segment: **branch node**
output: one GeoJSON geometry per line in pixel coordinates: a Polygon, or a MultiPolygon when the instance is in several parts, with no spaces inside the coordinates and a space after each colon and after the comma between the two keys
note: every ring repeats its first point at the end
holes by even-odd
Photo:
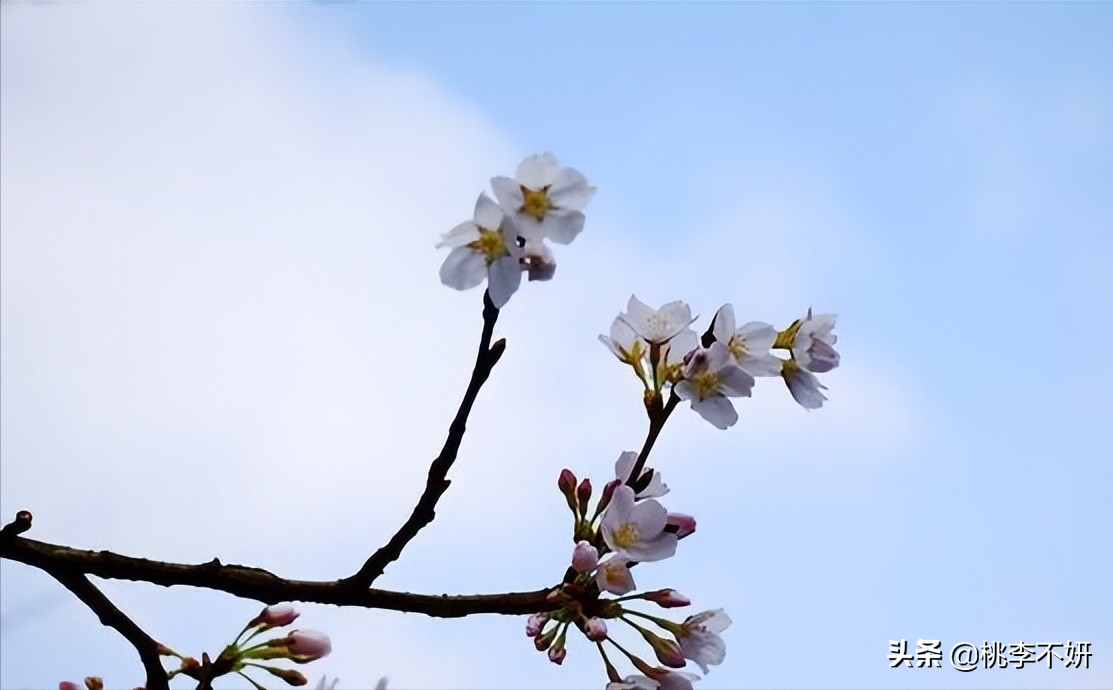
{"type": "Polygon", "coordinates": [[[32,515],[30,511],[24,510],[20,510],[16,515],[15,519],[0,530],[0,538],[5,538],[15,536],[23,533],[29,530],[32,524],[32,515]]]}

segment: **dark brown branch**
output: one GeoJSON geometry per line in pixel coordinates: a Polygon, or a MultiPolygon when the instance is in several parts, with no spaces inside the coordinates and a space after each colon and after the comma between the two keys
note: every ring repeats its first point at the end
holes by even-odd
{"type": "Polygon", "coordinates": [[[505,350],[505,340],[500,339],[492,347],[491,339],[499,311],[484,292],[483,327],[475,365],[470,382],[456,415],[449,429],[449,433],[440,454],[430,465],[425,488],[417,504],[409,517],[387,543],[371,555],[357,573],[341,581],[348,587],[355,590],[369,587],[382,573],[387,565],[398,558],[409,541],[413,539],[420,530],[434,519],[436,503],[450,485],[447,474],[456,458],[465,431],[467,419],[480,389],[505,350]]]}
{"type": "Polygon", "coordinates": [[[94,575],[101,578],[142,581],[164,586],[179,585],[211,589],[270,604],[288,601],[296,601],[420,613],[430,616],[448,618],[490,613],[516,615],[552,610],[557,607],[545,598],[552,589],[485,595],[426,595],[374,589],[353,589],[343,581],[302,581],[285,579],[263,569],[236,565],[226,565],[215,559],[207,563],[194,565],[162,562],[116,554],[112,552],[81,550],[10,535],[0,539],[0,557],[24,563],[53,573],[59,570],[94,575]]]}
{"type": "Polygon", "coordinates": [[[88,606],[98,617],[101,623],[116,630],[136,649],[146,672],[146,690],[169,690],[168,674],[162,666],[160,653],[161,645],[144,631],[115,605],[84,575],[66,568],[52,568],[45,570],[88,606]]]}

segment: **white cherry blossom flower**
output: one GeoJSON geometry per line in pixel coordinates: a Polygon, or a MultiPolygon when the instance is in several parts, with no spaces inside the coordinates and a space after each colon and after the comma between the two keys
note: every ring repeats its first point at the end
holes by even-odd
{"type": "Polygon", "coordinates": [[[652,499],[639,502],[635,506],[635,493],[631,487],[623,485],[615,489],[600,526],[605,542],[611,550],[634,561],[641,562],[663,560],[675,554],[678,539],[675,534],[665,531],[667,520],[667,511],[660,503],[652,499]]]}
{"type": "Polygon", "coordinates": [[[585,222],[583,210],[596,191],[595,187],[588,185],[586,178],[576,169],[561,166],[554,155],[547,153],[529,156],[519,163],[514,179],[502,176],[491,178],[491,187],[500,204],[516,219],[522,235],[528,240],[548,238],[560,244],[570,244],[582,230],[585,222]]]}
{"type": "Polygon", "coordinates": [[[517,241],[518,233],[513,223],[493,200],[481,193],[477,200],[473,220],[461,223],[443,237],[436,247],[453,247],[440,269],[441,282],[458,290],[465,290],[478,286],[486,277],[491,300],[496,308],[502,308],[520,285],[522,267],[519,260],[521,256],[517,241]]]}
{"type": "Polygon", "coordinates": [[[726,651],[725,644],[719,634],[733,622],[722,608],[699,613],[689,617],[681,625],[681,632],[677,633],[677,638],[684,656],[699,665],[704,674],[709,673],[708,665],[717,665],[723,662],[726,651]]]}
{"type": "Polygon", "coordinates": [[[755,379],[736,365],[723,342],[713,342],[710,348],[697,350],[691,354],[683,369],[683,380],[676,384],[674,390],[681,399],[691,401],[692,409],[719,429],[725,429],[737,422],[738,416],[727,396],[750,396],[755,379]]]}
{"type": "Polygon", "coordinates": [[[722,306],[713,319],[712,333],[716,341],[723,343],[739,367],[752,376],[778,376],[781,369],[781,360],[770,352],[777,335],[776,329],[772,325],[762,322],[749,322],[737,329],[733,305],[728,303],[722,306]]]}
{"type": "Polygon", "coordinates": [[[600,589],[620,596],[636,590],[636,586],[629,568],[630,559],[618,554],[611,554],[598,565],[596,572],[596,581],[600,589]]]}
{"type": "Polygon", "coordinates": [[[651,344],[664,344],[685,330],[695,321],[687,304],[681,301],[676,301],[665,304],[659,309],[654,309],[642,302],[635,296],[631,294],[626,311],[618,316],[640,337],[651,344]]]}
{"type": "Polygon", "coordinates": [[[795,359],[783,360],[781,374],[796,402],[806,409],[819,409],[827,399],[820,391],[827,388],[819,382],[818,378],[810,371],[801,367],[795,359]]]}
{"type": "MultiPolygon", "coordinates": [[[[635,498],[640,499],[661,497],[669,492],[668,486],[664,484],[660,472],[653,470],[651,479],[647,487],[636,494],[635,498]]],[[[615,469],[616,477],[624,484],[629,481],[630,476],[638,456],[636,452],[628,451],[622,453],[616,462],[615,469]]]]}
{"type": "Polygon", "coordinates": [[[838,367],[840,357],[833,347],[837,341],[837,336],[832,332],[835,325],[836,314],[821,314],[814,317],[809,307],[806,318],[800,322],[791,349],[793,357],[802,368],[814,373],[823,373],[838,367]]]}
{"type": "Polygon", "coordinates": [[[599,335],[599,339],[623,363],[640,366],[641,361],[645,358],[648,351],[648,345],[634,330],[627,322],[619,316],[612,323],[609,336],[599,335]]]}

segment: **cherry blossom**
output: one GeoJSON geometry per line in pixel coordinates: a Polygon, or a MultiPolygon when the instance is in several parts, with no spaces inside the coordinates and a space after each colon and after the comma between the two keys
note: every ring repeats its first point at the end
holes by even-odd
{"type": "Polygon", "coordinates": [[[737,365],[751,376],[775,376],[780,374],[781,360],[770,352],[777,335],[776,329],[770,324],[754,321],[737,328],[733,304],[723,304],[713,319],[712,332],[715,340],[724,344],[737,365]]]}
{"type": "Polygon", "coordinates": [[[795,401],[806,409],[819,409],[827,399],[820,391],[826,390],[826,386],[822,385],[811,371],[803,368],[793,359],[783,361],[781,375],[795,401]]]}
{"type": "Polygon", "coordinates": [[[684,380],[675,385],[674,391],[681,399],[691,401],[692,408],[706,420],[720,429],[725,429],[737,422],[738,416],[727,396],[750,396],[755,379],[736,365],[730,353],[722,342],[716,341],[707,349],[697,350],[690,355],[683,369],[684,380]]]}
{"type": "Polygon", "coordinates": [[[837,341],[837,336],[832,332],[835,325],[836,314],[821,314],[814,317],[810,308],[807,315],[799,324],[791,349],[793,357],[801,367],[815,373],[824,373],[837,367],[839,363],[839,355],[833,347],[837,341]]]}
{"type": "Polygon", "coordinates": [[[717,665],[723,662],[726,651],[725,644],[719,634],[732,624],[732,620],[722,608],[699,613],[689,617],[681,625],[681,631],[676,634],[683,656],[699,665],[704,674],[708,673],[708,665],[717,665]]]}
{"type": "Polygon", "coordinates": [[[513,222],[493,200],[481,193],[477,200],[473,220],[463,222],[444,235],[437,247],[453,247],[440,269],[441,282],[458,290],[466,290],[477,286],[487,279],[490,298],[495,307],[501,309],[520,285],[522,268],[520,261],[523,257],[518,244],[518,232],[513,222]]]}
{"type": "MultiPolygon", "coordinates": [[[[635,295],[631,295],[625,312],[619,315],[619,319],[623,321],[640,337],[651,344],[664,344],[685,330],[695,321],[687,304],[681,301],[670,302],[655,310],[639,300],[635,295]]],[[[695,333],[691,332],[694,338],[695,333]]]]}
{"type": "Polygon", "coordinates": [[[611,554],[600,562],[596,571],[596,581],[600,589],[616,595],[625,595],[635,590],[636,586],[628,566],[632,560],[618,554],[611,554]]]}
{"type": "Polygon", "coordinates": [[[610,549],[635,561],[641,562],[662,560],[675,554],[677,542],[676,534],[665,531],[667,520],[667,511],[658,501],[650,499],[635,504],[635,493],[631,487],[623,485],[615,489],[600,526],[605,542],[610,549]]]}
{"type": "Polygon", "coordinates": [[[578,170],[561,166],[553,154],[547,152],[526,157],[517,167],[515,178],[499,176],[491,179],[491,187],[500,204],[517,222],[521,234],[528,242],[547,238],[559,244],[570,244],[582,230],[585,222],[583,210],[596,191],[578,170]]]}

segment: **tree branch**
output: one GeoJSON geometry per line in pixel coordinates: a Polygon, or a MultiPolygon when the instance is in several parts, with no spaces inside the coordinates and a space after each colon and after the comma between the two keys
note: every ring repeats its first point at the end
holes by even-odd
{"type": "MultiPolygon", "coordinates": [[[[168,676],[161,662],[162,645],[151,637],[117,607],[84,575],[85,571],[61,560],[47,560],[37,565],[57,580],[95,613],[103,625],[115,629],[135,648],[146,671],[146,690],[169,690],[168,676]]],[[[23,510],[17,513],[15,520],[0,529],[0,552],[6,558],[10,545],[28,541],[17,536],[30,529],[33,517],[29,511],[23,510]]]]}
{"type": "Polygon", "coordinates": [[[551,588],[534,591],[479,595],[428,595],[373,589],[353,589],[343,581],[305,581],[285,579],[263,569],[236,565],[226,565],[217,560],[195,565],[171,563],[126,556],[106,551],[82,550],[5,534],[0,540],[0,557],[24,563],[44,570],[53,575],[58,571],[90,574],[101,578],[141,581],[163,586],[180,585],[210,589],[269,604],[287,601],[296,601],[420,613],[434,617],[450,618],[489,613],[517,615],[553,610],[558,607],[545,599],[551,588]]]}
{"type": "Polygon", "coordinates": [[[101,623],[118,631],[137,651],[146,672],[146,690],[169,690],[168,675],[162,665],[160,652],[162,645],[152,638],[116,606],[84,575],[64,567],[43,568],[90,608],[98,617],[101,623]]]}
{"type": "Polygon", "coordinates": [[[449,433],[441,452],[430,466],[424,491],[410,516],[386,544],[373,553],[355,574],[340,581],[347,587],[356,590],[369,587],[382,573],[387,565],[400,557],[402,551],[421,529],[435,519],[435,505],[451,483],[447,478],[448,472],[456,458],[466,427],[467,419],[480,389],[505,350],[505,340],[501,339],[492,346],[490,342],[499,311],[490,300],[489,293],[484,292],[483,327],[475,365],[468,387],[455,417],[449,429],[449,433]]]}

